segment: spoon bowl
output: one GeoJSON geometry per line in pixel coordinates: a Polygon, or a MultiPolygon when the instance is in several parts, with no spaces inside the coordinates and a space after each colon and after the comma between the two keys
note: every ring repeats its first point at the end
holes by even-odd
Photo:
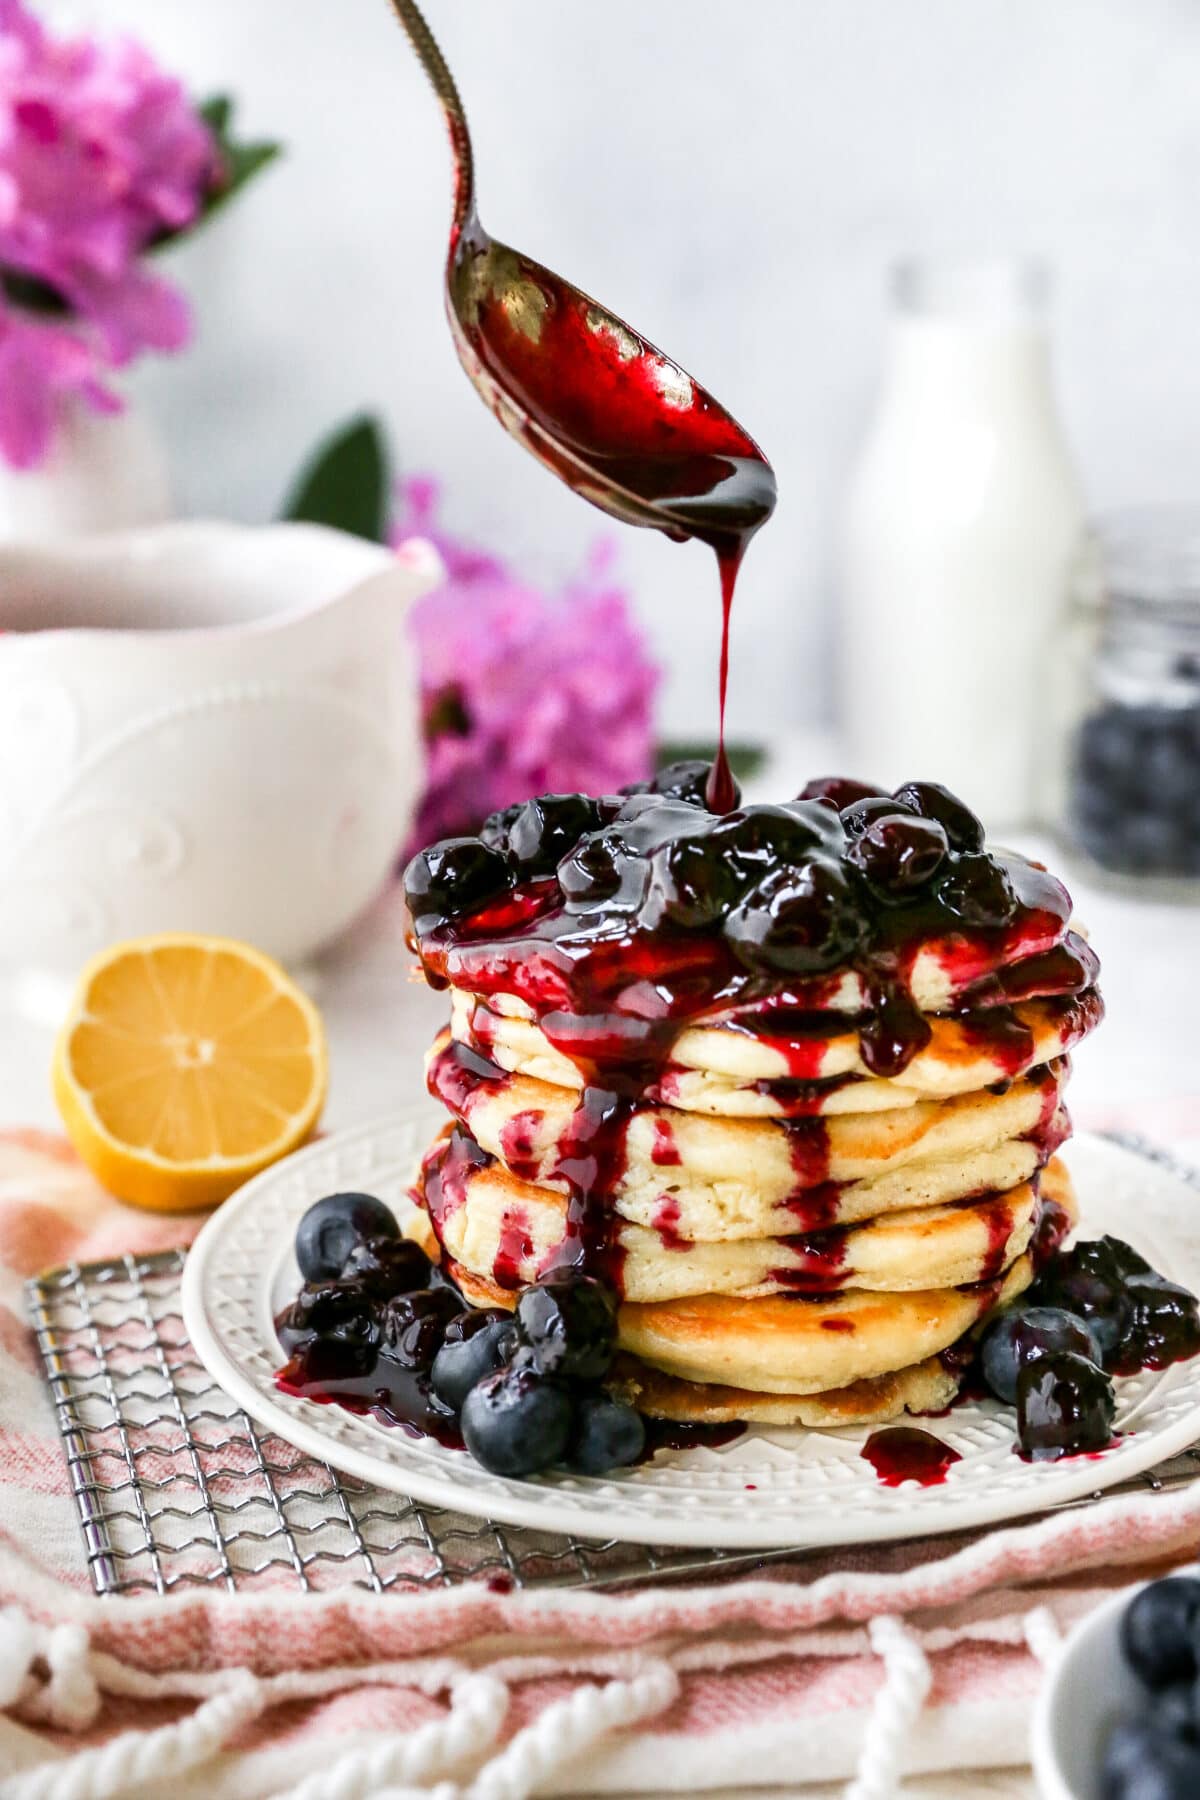
{"type": "Polygon", "coordinates": [[[622,521],[661,530],[674,539],[697,538],[716,547],[746,540],[771,515],[776,497],[775,473],[751,437],[693,377],[612,311],[538,262],[491,237],[480,222],[475,202],[473,154],[465,114],[455,83],[415,0],[390,0],[442,103],[455,157],[455,200],[446,277],[446,309],[460,362],[491,411],[511,434],[582,497],[622,521]]]}

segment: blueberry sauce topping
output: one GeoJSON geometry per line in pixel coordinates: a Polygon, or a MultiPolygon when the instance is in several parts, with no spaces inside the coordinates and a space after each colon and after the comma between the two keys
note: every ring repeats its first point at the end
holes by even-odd
{"type": "MultiPolygon", "coordinates": [[[[1095,958],[1068,929],[1070,899],[1055,878],[1020,857],[988,855],[979,823],[964,804],[935,783],[911,783],[892,796],[840,777],[820,780],[789,804],[714,812],[702,763],[675,764],[635,790],[601,799],[555,794],[491,817],[475,844],[456,839],[418,855],[405,874],[413,941],[429,982],[471,995],[470,1044],[437,1055],[430,1085],[465,1124],[472,1095],[502,1075],[485,1053],[505,1024],[488,1003],[506,995],[526,1004],[547,1040],[582,1072],[581,1099],[541,1178],[563,1182],[569,1194],[567,1231],[553,1265],[597,1275],[619,1289],[620,1261],[609,1200],[625,1168],[625,1135],[637,1109],[672,1100],[687,1073],[672,1062],[672,1046],[686,1026],[713,1021],[771,1046],[784,1073],[759,1085],[788,1118],[820,1114],[834,1091],[865,1076],[823,1073],[829,1039],[854,1033],[870,1076],[897,1077],[930,1040],[931,1026],[910,991],[918,957],[932,956],[945,970],[964,1053],[976,1048],[1011,1080],[1031,1067],[1036,1034],[1014,1007],[1031,999],[1064,1047],[1091,1028],[1100,1015],[1095,958]],[[849,971],[867,1005],[861,1013],[836,1008],[849,971]]],[[[428,1200],[434,1218],[464,1154],[449,1154],[428,1200]]]]}

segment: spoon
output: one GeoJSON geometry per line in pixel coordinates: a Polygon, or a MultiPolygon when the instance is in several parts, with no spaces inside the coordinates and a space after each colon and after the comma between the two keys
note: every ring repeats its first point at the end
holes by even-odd
{"type": "Polygon", "coordinates": [[[618,519],[709,544],[733,574],[750,537],[772,513],[776,497],[775,473],[748,433],[687,372],[614,313],[536,261],[489,236],[476,209],[474,157],[465,112],[453,77],[415,0],[390,0],[444,110],[455,166],[454,202],[446,274],[446,308],[459,360],[491,411],[513,436],[580,495],[618,519]]]}

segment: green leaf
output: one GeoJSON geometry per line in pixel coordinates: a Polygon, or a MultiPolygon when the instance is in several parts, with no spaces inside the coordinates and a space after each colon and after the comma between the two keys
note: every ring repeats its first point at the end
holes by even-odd
{"type": "Polygon", "coordinates": [[[321,442],[301,472],[281,514],[284,519],[326,524],[375,542],[385,542],[391,481],[386,437],[378,419],[366,414],[357,416],[321,442]]]}
{"type": "Polygon", "coordinates": [[[199,218],[189,229],[209,218],[221,208],[257,174],[282,153],[282,144],[269,140],[238,142],[233,135],[234,102],[229,95],[214,95],[201,103],[197,110],[214,135],[218,148],[221,171],[220,178],[206,196],[199,218]]]}
{"type": "MultiPolygon", "coordinates": [[[[762,767],[766,759],[766,750],[763,745],[744,743],[726,743],[726,754],[732,773],[740,780],[749,779],[762,767]]],[[[697,759],[712,762],[718,749],[714,742],[661,742],[656,753],[657,766],[661,768],[675,761],[697,759]]]]}

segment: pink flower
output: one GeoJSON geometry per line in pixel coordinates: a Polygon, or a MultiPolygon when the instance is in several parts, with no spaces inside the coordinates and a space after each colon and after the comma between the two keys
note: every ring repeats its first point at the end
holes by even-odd
{"type": "Polygon", "coordinates": [[[405,509],[395,540],[419,534],[433,539],[447,564],[448,582],[416,605],[410,620],[420,656],[422,705],[427,749],[427,783],[409,850],[444,836],[472,831],[492,810],[541,792],[604,793],[648,775],[654,763],[653,703],[659,677],[629,610],[627,595],[607,577],[608,550],[595,552],[581,577],[553,596],[523,580],[500,559],[466,548],[437,527],[435,484],[423,478],[404,484],[405,509]]]}
{"type": "Polygon", "coordinates": [[[215,142],[180,88],[137,44],[53,39],[18,0],[0,0],[0,367],[0,453],[17,468],[34,466],[50,448],[58,405],[70,393],[101,409],[119,404],[103,383],[106,371],[125,365],[142,350],[177,351],[190,336],[189,310],[177,290],[143,266],[142,255],[156,240],[193,223],[218,172],[215,142]]]}

